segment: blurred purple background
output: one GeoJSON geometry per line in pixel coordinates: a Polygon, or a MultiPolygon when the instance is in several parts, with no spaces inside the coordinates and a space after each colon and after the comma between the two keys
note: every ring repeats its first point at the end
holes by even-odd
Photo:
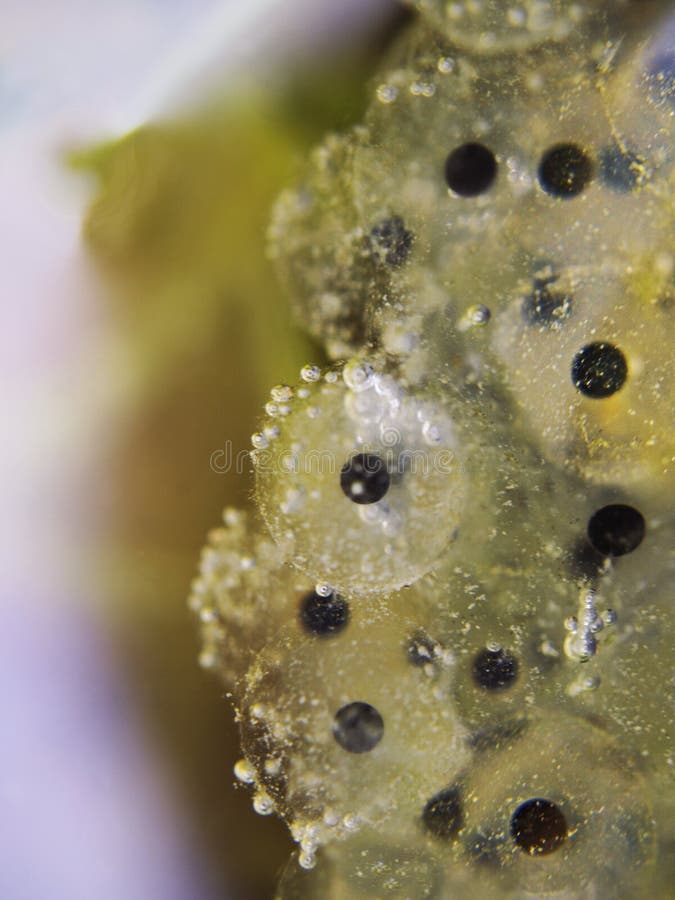
{"type": "MultiPolygon", "coordinates": [[[[235,70],[263,79],[305,47],[347,36],[392,8],[386,0],[168,0],[121,0],[92,3],[88,0],[4,0],[0,17],[0,237],[3,276],[0,309],[0,380],[5,421],[2,444],[1,641],[0,794],[1,798],[0,897],[6,900],[203,900],[224,894],[217,888],[177,791],[149,741],[130,695],[133,690],[110,643],[102,597],[92,596],[89,564],[82,556],[89,537],[101,527],[92,498],[102,489],[97,461],[125,402],[124,372],[118,380],[96,376],[109,358],[108,314],[81,246],[80,227],[90,188],[61,165],[62,148],[119,134],[155,116],[188,109],[235,70]]],[[[223,785],[229,790],[230,771],[222,771],[223,785]]]]}

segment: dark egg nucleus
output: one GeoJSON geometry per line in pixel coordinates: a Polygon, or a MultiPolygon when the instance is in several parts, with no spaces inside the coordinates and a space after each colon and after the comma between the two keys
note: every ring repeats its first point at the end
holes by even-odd
{"type": "Polygon", "coordinates": [[[610,504],[596,511],[589,520],[587,532],[590,543],[601,555],[614,557],[622,556],[635,550],[641,543],[645,534],[645,520],[641,513],[631,506],[622,504],[610,504]]]}
{"type": "Polygon", "coordinates": [[[535,287],[530,294],[523,298],[521,309],[522,318],[529,325],[551,328],[558,325],[565,319],[569,317],[571,310],[571,299],[567,294],[544,285],[540,287],[535,287]]]}
{"type": "Polygon", "coordinates": [[[445,180],[451,191],[462,197],[473,197],[483,193],[491,187],[496,177],[498,165],[494,154],[490,149],[479,143],[469,142],[454,149],[448,156],[445,163],[445,180]]]}
{"type": "Polygon", "coordinates": [[[340,485],[344,494],[355,503],[364,505],[377,502],[384,497],[390,487],[390,476],[384,461],[380,456],[370,453],[360,453],[353,456],[342,468],[340,476],[340,485]]]}
{"type": "Polygon", "coordinates": [[[532,856],[541,856],[551,854],[562,845],[568,836],[568,827],[566,819],[560,808],[550,800],[541,798],[534,798],[521,803],[511,817],[510,829],[512,837],[518,848],[532,856]]]}
{"type": "Polygon", "coordinates": [[[393,216],[378,222],[370,231],[370,243],[376,258],[381,259],[388,265],[394,268],[402,266],[407,260],[410,254],[414,240],[414,234],[405,227],[403,220],[400,216],[393,216]]]}
{"type": "Polygon", "coordinates": [[[321,636],[334,635],[344,630],[349,620],[349,606],[346,600],[339,594],[333,592],[326,596],[322,596],[313,589],[303,597],[300,606],[300,620],[303,626],[308,633],[321,636]]]}
{"type": "Polygon", "coordinates": [[[363,753],[371,751],[381,740],[384,732],[384,723],[381,715],[372,705],[360,701],[356,701],[344,706],[336,713],[333,725],[333,734],[338,744],[344,749],[352,753],[363,753]]]}
{"type": "Polygon", "coordinates": [[[628,372],[628,367],[626,359],[621,350],[612,344],[605,342],[593,342],[582,348],[574,357],[571,368],[571,378],[574,385],[585,396],[595,399],[604,399],[614,394],[622,388],[627,378],[628,372]]]}
{"type": "Polygon", "coordinates": [[[422,815],[422,822],[427,831],[437,837],[445,839],[452,839],[456,837],[462,826],[463,822],[462,799],[459,787],[450,787],[433,796],[425,805],[422,815]]]}
{"type": "Polygon", "coordinates": [[[472,673],[475,683],[482,688],[489,690],[501,690],[510,686],[518,676],[518,663],[516,658],[508,651],[496,646],[483,648],[474,658],[472,666],[472,673]]]}
{"type": "Polygon", "coordinates": [[[543,191],[552,196],[562,198],[570,198],[578,195],[589,185],[594,173],[593,161],[583,149],[575,144],[563,143],[554,146],[544,153],[539,165],[538,176],[539,183],[543,191]]]}

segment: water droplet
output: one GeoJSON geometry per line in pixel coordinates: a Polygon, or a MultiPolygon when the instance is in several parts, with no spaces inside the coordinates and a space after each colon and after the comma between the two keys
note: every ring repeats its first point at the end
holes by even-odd
{"type": "Polygon", "coordinates": [[[316,858],[314,853],[305,850],[301,850],[298,857],[298,862],[301,867],[306,870],[310,870],[314,868],[316,864],[316,858]]]}
{"type": "Polygon", "coordinates": [[[281,384],[272,388],[270,393],[273,400],[282,403],[287,403],[293,398],[294,392],[292,388],[289,385],[281,384]]]}
{"type": "Polygon", "coordinates": [[[207,624],[213,623],[217,620],[218,616],[216,609],[210,606],[203,606],[199,613],[199,617],[202,623],[207,624]]]}
{"type": "Polygon", "coordinates": [[[386,83],[378,86],[376,90],[376,96],[378,101],[386,105],[393,103],[398,98],[398,90],[394,85],[386,84],[386,83]]]}
{"type": "Polygon", "coordinates": [[[422,431],[423,437],[428,444],[432,445],[436,445],[440,443],[442,439],[441,430],[438,425],[432,422],[427,421],[423,423],[422,431]]]}
{"type": "Polygon", "coordinates": [[[343,372],[343,379],[346,385],[354,392],[361,392],[368,389],[372,386],[374,378],[374,368],[368,363],[362,362],[358,360],[351,360],[345,366],[343,372]]]}
{"type": "Polygon", "coordinates": [[[300,376],[304,382],[311,383],[318,381],[321,374],[320,368],[316,365],[308,364],[301,369],[300,376]]]}
{"type": "Polygon", "coordinates": [[[479,326],[485,325],[489,322],[491,315],[489,308],[486,305],[478,304],[469,308],[466,314],[468,319],[472,325],[479,326]]]}
{"type": "Polygon", "coordinates": [[[241,782],[247,784],[253,784],[256,780],[256,773],[254,768],[247,760],[242,758],[235,763],[234,770],[234,776],[241,782]]]}
{"type": "Polygon", "coordinates": [[[254,448],[259,450],[266,449],[269,445],[269,440],[266,435],[260,432],[255,432],[251,437],[251,442],[254,448]]]}
{"type": "Polygon", "coordinates": [[[242,519],[242,514],[238,509],[231,507],[226,507],[223,513],[223,522],[229,527],[233,527],[241,523],[242,519]]]}
{"type": "Polygon", "coordinates": [[[526,12],[521,8],[515,7],[507,10],[507,22],[513,27],[522,27],[526,22],[526,12]]]}
{"type": "Polygon", "coordinates": [[[255,794],[253,798],[253,807],[256,813],[262,816],[266,816],[271,814],[275,808],[273,800],[266,792],[260,791],[255,794]]]}
{"type": "Polygon", "coordinates": [[[217,656],[214,651],[205,649],[199,655],[199,664],[202,669],[209,670],[214,668],[217,662],[217,656]]]}
{"type": "Polygon", "coordinates": [[[596,690],[601,685],[601,678],[597,675],[587,675],[576,678],[570,683],[566,689],[566,694],[572,698],[581,694],[596,690]]]}
{"type": "Polygon", "coordinates": [[[343,818],[343,825],[346,830],[351,831],[355,831],[358,827],[358,820],[357,816],[352,813],[347,813],[343,818]]]}
{"type": "Polygon", "coordinates": [[[268,775],[273,777],[278,775],[281,771],[281,759],[277,757],[266,759],[264,765],[265,773],[268,775]]]}
{"type": "Polygon", "coordinates": [[[431,98],[435,93],[436,88],[433,83],[422,81],[415,81],[410,85],[409,90],[411,95],[420,97],[431,98]]]}

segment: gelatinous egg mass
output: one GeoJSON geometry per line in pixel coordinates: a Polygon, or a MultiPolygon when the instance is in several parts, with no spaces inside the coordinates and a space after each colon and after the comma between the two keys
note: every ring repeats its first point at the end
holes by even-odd
{"type": "Polygon", "coordinates": [[[670,4],[656,0],[409,0],[419,14],[377,74],[365,120],[345,135],[329,135],[308,161],[299,183],[283,192],[271,216],[270,251],[300,324],[321,341],[330,365],[306,364],[294,384],[273,387],[252,442],[254,509],[227,513],[210,535],[189,600],[203,631],[202,665],[218,673],[233,700],[243,742],[235,778],[251,786],[256,812],[282,816],[299,848],[278,885],[279,898],[614,898],[667,898],[673,882],[672,580],[675,567],[673,391],[674,387],[673,90],[675,19],[670,4]]]}

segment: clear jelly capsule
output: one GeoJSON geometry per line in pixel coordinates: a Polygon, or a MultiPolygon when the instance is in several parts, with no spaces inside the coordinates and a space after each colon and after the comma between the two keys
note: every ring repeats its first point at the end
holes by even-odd
{"type": "Polygon", "coordinates": [[[665,298],[666,288],[654,271],[652,250],[635,258],[632,268],[608,262],[602,271],[582,267],[575,269],[556,268],[549,276],[523,283],[513,292],[510,304],[498,313],[491,333],[494,347],[504,363],[504,376],[533,440],[558,466],[573,467],[585,478],[596,483],[617,484],[653,505],[660,506],[666,484],[672,484],[674,450],[669,397],[675,378],[673,354],[652,349],[672,345],[674,335],[672,318],[665,298]]]}
{"type": "Polygon", "coordinates": [[[645,889],[650,875],[644,868],[653,857],[655,847],[651,805],[646,785],[635,759],[621,750],[615,739],[595,724],[557,712],[527,722],[499,747],[482,751],[457,786],[463,817],[458,839],[472,866],[485,866],[491,880],[505,889],[521,888],[538,895],[560,892],[573,896],[586,889],[600,896],[622,896],[630,883],[632,890],[645,889]]]}
{"type": "Polygon", "coordinates": [[[254,655],[274,633],[280,624],[297,616],[300,600],[311,588],[311,582],[285,564],[278,548],[268,536],[254,531],[249,515],[242,511],[227,510],[224,527],[213,530],[202,553],[200,573],[195,580],[189,600],[190,609],[200,618],[203,648],[200,658],[203,666],[215,670],[229,686],[244,674],[254,655]]]}
{"type": "Polygon", "coordinates": [[[428,442],[428,430],[417,415],[423,400],[364,362],[345,368],[343,378],[316,384],[307,400],[296,399],[291,413],[280,425],[281,433],[270,452],[255,454],[256,494],[265,521],[291,561],[314,578],[327,581],[340,590],[357,590],[365,594],[394,589],[410,583],[423,574],[450,545],[457,530],[466,493],[466,484],[452,423],[441,405],[436,403],[434,443],[428,442]]]}
{"type": "Polygon", "coordinates": [[[332,633],[314,634],[295,623],[285,626],[258,656],[237,693],[239,714],[247,756],[256,766],[260,781],[274,799],[299,842],[306,844],[309,836],[316,845],[342,841],[370,825],[383,837],[416,830],[421,799],[437,784],[456,775],[470,758],[463,729],[446,698],[453,671],[447,668],[438,682],[425,677],[409,660],[407,642],[411,626],[404,594],[379,608],[352,602],[352,614],[346,626],[332,633]],[[268,777],[262,760],[271,753],[279,760],[283,779],[268,777]],[[251,717],[251,709],[263,700],[265,712],[262,720],[251,717]]]}

